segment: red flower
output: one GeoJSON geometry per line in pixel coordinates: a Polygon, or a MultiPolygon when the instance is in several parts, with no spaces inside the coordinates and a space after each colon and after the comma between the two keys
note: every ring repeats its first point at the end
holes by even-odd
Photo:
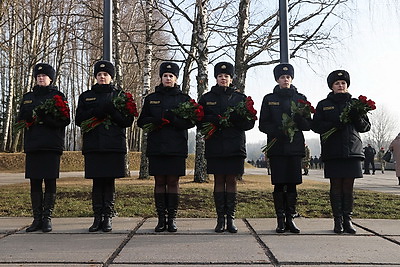
{"type": "Polygon", "coordinates": [[[204,115],[203,107],[197,103],[194,99],[190,99],[189,101],[183,102],[178,105],[178,107],[172,110],[173,113],[181,118],[190,120],[194,124],[201,121],[203,119],[204,115]]]}
{"type": "Polygon", "coordinates": [[[251,121],[252,120],[257,120],[257,115],[256,117],[257,112],[254,108],[254,102],[249,95],[244,101],[238,103],[236,106],[230,107],[221,115],[219,115],[219,124],[215,125],[209,122],[203,123],[202,130],[201,129],[202,134],[206,137],[206,139],[210,138],[213,133],[219,128],[227,128],[233,126],[230,120],[231,112],[235,112],[239,115],[245,120],[251,121]]]}
{"type": "MultiPolygon", "coordinates": [[[[367,99],[367,97],[362,95],[361,94],[358,98],[353,100],[345,107],[340,115],[340,121],[343,123],[347,123],[351,122],[351,120],[349,116],[350,112],[350,110],[354,110],[361,116],[366,115],[369,111],[377,109],[376,108],[375,102],[370,99],[367,99]]],[[[329,130],[321,135],[321,141],[324,142],[328,139],[330,135],[331,135],[338,130],[335,126],[329,130]]]]}
{"type": "MultiPolygon", "coordinates": [[[[137,108],[133,98],[132,94],[125,92],[120,91],[116,97],[114,97],[112,101],[115,108],[120,112],[127,117],[137,117],[138,115],[137,108]]],[[[104,124],[106,129],[108,129],[111,122],[109,115],[104,119],[99,119],[95,117],[92,117],[86,120],[81,123],[81,129],[82,133],[86,133],[93,129],[99,125],[104,124]]]]}

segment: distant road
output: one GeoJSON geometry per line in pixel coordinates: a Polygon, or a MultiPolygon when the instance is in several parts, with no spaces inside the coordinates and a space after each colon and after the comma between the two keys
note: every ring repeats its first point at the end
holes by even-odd
{"type": "MultiPolygon", "coordinates": [[[[364,175],[364,178],[360,179],[356,179],[355,188],[359,189],[375,191],[393,194],[400,195],[400,186],[398,185],[398,181],[394,171],[391,170],[387,171],[383,174],[378,170],[377,170],[375,175],[364,175]]],[[[28,180],[24,178],[24,173],[8,173],[0,172],[0,186],[3,185],[21,183],[28,182],[28,180]]],[[[303,179],[307,179],[312,180],[329,183],[329,179],[323,179],[323,170],[317,170],[311,169],[308,176],[303,176],[303,179]]],[[[267,170],[264,168],[245,168],[245,175],[267,175],[267,170]]],[[[83,177],[83,172],[60,172],[60,178],[75,177],[83,177]]],[[[131,171],[131,177],[137,177],[140,171],[131,171]]],[[[193,169],[188,169],[186,172],[187,176],[193,174],[193,169]]]]}

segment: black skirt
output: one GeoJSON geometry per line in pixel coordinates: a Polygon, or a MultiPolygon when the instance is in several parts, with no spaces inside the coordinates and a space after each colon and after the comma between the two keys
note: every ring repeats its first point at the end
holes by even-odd
{"type": "Polygon", "coordinates": [[[26,153],[25,172],[25,178],[30,179],[55,179],[59,178],[60,165],[60,161],[61,153],[49,151],[43,152],[30,152],[26,153]]]}
{"type": "Polygon", "coordinates": [[[223,157],[207,158],[207,173],[210,174],[234,175],[242,175],[244,172],[244,158],[240,156],[235,156],[237,157],[223,157]]]}
{"type": "Polygon", "coordinates": [[[120,178],[125,177],[125,153],[112,153],[107,152],[107,153],[84,153],[85,169],[85,178],[89,179],[98,178],[120,178]]]}
{"type": "Polygon", "coordinates": [[[160,175],[166,175],[185,176],[186,170],[186,157],[172,156],[150,156],[149,158],[148,156],[149,162],[149,173],[151,176],[160,175]]]}
{"type": "Polygon", "coordinates": [[[280,184],[302,184],[302,156],[275,156],[269,158],[270,167],[271,171],[271,182],[273,185],[280,184]]]}
{"type": "Polygon", "coordinates": [[[325,178],[331,178],[335,179],[346,178],[362,178],[363,176],[362,170],[361,159],[340,159],[336,160],[329,160],[324,162],[324,174],[325,178]]]}

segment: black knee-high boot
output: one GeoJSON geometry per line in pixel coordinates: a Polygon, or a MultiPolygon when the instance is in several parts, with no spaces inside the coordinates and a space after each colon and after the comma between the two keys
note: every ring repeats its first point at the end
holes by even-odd
{"type": "Polygon", "coordinates": [[[92,195],[92,208],[94,215],[94,219],[93,224],[89,227],[89,232],[94,232],[98,231],[102,228],[103,216],[103,197],[102,188],[99,186],[93,186],[92,195]]]}
{"type": "Polygon", "coordinates": [[[294,222],[294,218],[297,214],[296,210],[297,198],[297,193],[295,192],[288,192],[284,193],[286,196],[286,213],[285,211],[286,219],[286,228],[292,233],[300,233],[300,229],[298,228],[294,222]]]}
{"type": "Polygon", "coordinates": [[[277,223],[276,232],[279,233],[284,233],[286,225],[285,224],[285,199],[284,192],[273,192],[273,196],[275,212],[277,217],[277,223]]]}
{"type": "Polygon", "coordinates": [[[45,192],[44,195],[43,213],[42,230],[44,232],[48,232],[52,231],[52,224],[51,220],[54,207],[56,198],[56,193],[49,193],[45,192]]]}
{"type": "Polygon", "coordinates": [[[225,212],[226,214],[225,205],[225,192],[215,192],[213,193],[216,210],[217,216],[217,224],[215,228],[215,232],[220,233],[224,231],[225,227],[225,212]]]}
{"type": "Polygon", "coordinates": [[[103,205],[103,218],[102,229],[104,232],[108,232],[112,231],[112,219],[114,215],[115,211],[114,212],[115,199],[115,195],[114,191],[105,191],[103,197],[104,202],[103,205]]]}
{"type": "Polygon", "coordinates": [[[344,193],[343,196],[342,204],[343,206],[343,224],[344,232],[351,234],[355,234],[356,232],[356,230],[353,225],[352,222],[351,218],[353,209],[353,204],[354,202],[352,193],[344,193]]]}
{"type": "Polygon", "coordinates": [[[166,193],[156,193],[154,194],[155,204],[156,210],[158,218],[158,223],[156,227],[155,228],[155,232],[162,232],[166,230],[167,229],[166,214],[166,193]]]}
{"type": "Polygon", "coordinates": [[[238,229],[235,224],[234,219],[235,221],[235,217],[237,198],[237,193],[233,192],[226,192],[225,197],[226,197],[225,204],[226,212],[227,226],[227,230],[231,233],[237,233],[238,229]]]}
{"type": "Polygon", "coordinates": [[[31,192],[31,201],[33,216],[34,219],[32,223],[26,230],[26,232],[33,232],[42,229],[42,225],[43,207],[43,193],[41,192],[31,192]]]}
{"type": "Polygon", "coordinates": [[[342,195],[340,194],[334,193],[330,193],[330,200],[332,209],[332,213],[334,218],[334,227],[333,231],[338,234],[343,233],[344,229],[343,228],[343,216],[342,199],[342,195]]]}
{"type": "Polygon", "coordinates": [[[179,194],[175,193],[167,193],[167,206],[168,216],[167,227],[169,232],[175,232],[177,231],[176,220],[176,216],[179,203],[179,194]]]}

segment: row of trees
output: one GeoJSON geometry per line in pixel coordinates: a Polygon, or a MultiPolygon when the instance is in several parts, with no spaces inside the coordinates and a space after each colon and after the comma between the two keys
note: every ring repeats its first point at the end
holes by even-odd
{"type": "MultiPolygon", "coordinates": [[[[113,0],[113,60],[117,69],[115,83],[133,94],[140,109],[142,100],[159,81],[157,67],[161,61],[172,60],[181,63],[182,91],[189,93],[191,88],[195,88],[198,98],[209,88],[208,75],[208,68],[210,64],[222,59],[233,62],[235,66],[235,84],[239,90],[245,91],[246,75],[249,69],[259,66],[279,63],[279,29],[278,0],[179,0],[113,0]]],[[[37,62],[47,62],[55,67],[57,77],[55,82],[68,98],[72,113],[73,121],[78,95],[93,84],[92,65],[102,56],[102,32],[103,2],[95,0],[46,0],[40,1],[18,0],[1,0],[0,5],[0,95],[0,131],[1,135],[0,150],[9,152],[20,151],[22,147],[21,134],[14,131],[12,127],[16,117],[20,98],[33,86],[32,69],[37,62]]],[[[347,4],[349,0],[289,0],[289,23],[290,57],[307,60],[314,55],[321,55],[324,51],[329,52],[336,41],[337,28],[349,10],[347,4]]],[[[67,127],[66,146],[68,150],[79,150],[81,146],[81,136],[79,128],[72,123],[67,127]]],[[[127,131],[129,150],[140,151],[145,144],[141,131],[135,125],[127,131]]],[[[201,136],[197,135],[197,150],[201,151],[204,147],[201,136]]],[[[200,158],[202,153],[197,153],[200,158]]]]}

